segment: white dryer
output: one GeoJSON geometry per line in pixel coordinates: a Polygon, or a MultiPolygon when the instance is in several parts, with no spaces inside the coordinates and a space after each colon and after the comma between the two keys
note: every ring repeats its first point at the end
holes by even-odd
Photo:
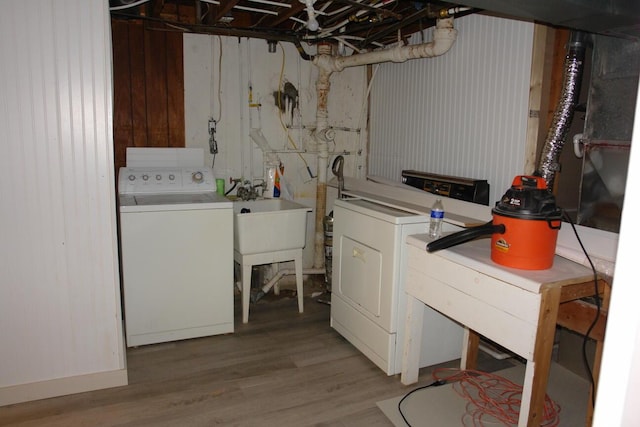
{"type": "MultiPolygon", "coordinates": [[[[406,295],[404,291],[404,279],[406,268],[406,236],[413,234],[425,233],[428,226],[428,217],[370,201],[357,199],[339,199],[334,202],[332,295],[331,304],[331,326],[389,375],[401,373],[406,309],[406,295]]],[[[461,354],[462,329],[459,325],[426,306],[424,322],[420,367],[429,366],[458,358],[461,354]]]]}
{"type": "Polygon", "coordinates": [[[119,170],[119,192],[122,268],[125,323],[127,347],[233,332],[233,203],[217,193],[213,173],[210,168],[182,167],[126,167],[119,170]]]}

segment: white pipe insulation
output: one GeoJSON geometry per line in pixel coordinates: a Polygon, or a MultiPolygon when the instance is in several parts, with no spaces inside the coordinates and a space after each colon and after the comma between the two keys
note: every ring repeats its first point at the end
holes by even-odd
{"type": "Polygon", "coordinates": [[[450,50],[456,40],[457,32],[454,28],[453,23],[453,18],[445,18],[437,21],[433,36],[433,41],[424,44],[401,46],[390,49],[369,52],[343,57],[334,57],[327,55],[319,55],[315,57],[313,61],[315,65],[322,69],[328,70],[332,72],[339,71],[349,67],[387,62],[404,62],[410,59],[427,58],[439,56],[450,50]]]}
{"type": "Polygon", "coordinates": [[[574,154],[577,158],[582,158],[584,154],[584,150],[582,146],[583,133],[578,133],[573,136],[573,140],[574,154]]]}
{"type": "Polygon", "coordinates": [[[331,46],[326,44],[318,44],[318,54],[314,57],[313,62],[319,69],[319,75],[316,83],[317,97],[316,129],[314,135],[318,145],[317,172],[318,176],[316,198],[314,268],[322,268],[324,264],[324,243],[323,224],[326,208],[326,195],[328,155],[328,142],[332,140],[334,136],[328,125],[327,100],[330,88],[330,77],[332,73],[341,71],[345,68],[387,62],[404,62],[410,59],[429,58],[442,55],[451,49],[457,37],[457,33],[453,24],[453,17],[437,19],[432,41],[424,44],[401,46],[391,49],[355,54],[347,57],[337,56],[331,56],[331,46]]]}
{"type": "MultiPolygon", "coordinates": [[[[324,237],[323,222],[326,212],[326,192],[328,159],[329,155],[328,144],[335,135],[328,125],[328,119],[327,100],[330,87],[330,78],[332,71],[324,67],[319,67],[319,74],[316,83],[317,100],[316,123],[316,129],[314,133],[314,137],[317,142],[317,148],[318,152],[317,161],[317,178],[315,228],[314,251],[314,261],[313,266],[316,268],[324,268],[324,237]]],[[[323,43],[318,45],[318,55],[316,58],[331,58],[331,45],[323,43]]],[[[315,58],[314,59],[314,64],[318,65],[315,58]]]]}

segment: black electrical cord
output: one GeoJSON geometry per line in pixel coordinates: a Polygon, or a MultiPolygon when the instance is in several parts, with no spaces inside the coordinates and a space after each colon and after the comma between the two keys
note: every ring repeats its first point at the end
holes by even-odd
{"type": "Polygon", "coordinates": [[[596,315],[583,338],[582,351],[583,362],[588,372],[591,386],[591,395],[592,405],[595,409],[595,396],[596,392],[595,387],[595,382],[593,377],[593,373],[588,361],[586,348],[590,334],[597,323],[599,319],[601,311],[601,302],[598,287],[598,278],[596,269],[583,244],[579,236],[576,228],[570,216],[563,210],[563,216],[571,226],[579,244],[589,263],[593,272],[594,278],[594,298],[596,305],[596,315]]]}
{"type": "Polygon", "coordinates": [[[411,425],[405,416],[402,410],[401,405],[405,399],[406,399],[411,395],[416,392],[430,387],[439,386],[446,384],[446,380],[437,380],[431,383],[424,386],[419,387],[411,391],[404,395],[398,403],[398,410],[402,418],[407,426],[411,427],[411,425]]]}
{"type": "Polygon", "coordinates": [[[232,187],[225,193],[225,196],[229,195],[236,187],[237,185],[237,181],[234,180],[233,183],[232,187]]]}

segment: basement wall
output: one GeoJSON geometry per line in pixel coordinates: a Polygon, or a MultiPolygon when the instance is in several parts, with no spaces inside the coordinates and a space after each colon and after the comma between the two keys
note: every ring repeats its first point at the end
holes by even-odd
{"type": "MultiPolygon", "coordinates": [[[[534,25],[531,23],[479,15],[471,15],[455,20],[458,38],[451,50],[438,58],[414,60],[399,64],[388,63],[380,65],[375,75],[371,96],[371,139],[369,153],[369,173],[400,181],[403,168],[488,180],[491,187],[489,201],[490,205],[497,201],[511,184],[514,176],[524,172],[526,136],[534,25]]],[[[420,34],[415,34],[412,43],[421,41],[420,34]]],[[[424,39],[431,40],[431,31],[427,30],[424,39]]]]}

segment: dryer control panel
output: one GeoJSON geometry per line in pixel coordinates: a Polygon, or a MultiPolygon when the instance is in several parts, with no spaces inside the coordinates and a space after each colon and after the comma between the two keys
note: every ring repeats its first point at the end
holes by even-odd
{"type": "Polygon", "coordinates": [[[487,180],[474,179],[434,174],[412,170],[402,170],[402,183],[438,195],[485,205],[489,205],[489,185],[487,180]]]}
{"type": "Polygon", "coordinates": [[[118,190],[119,194],[143,194],[166,193],[188,193],[197,192],[216,191],[215,177],[211,168],[165,168],[143,167],[123,167],[119,169],[118,186],[118,190]]]}

